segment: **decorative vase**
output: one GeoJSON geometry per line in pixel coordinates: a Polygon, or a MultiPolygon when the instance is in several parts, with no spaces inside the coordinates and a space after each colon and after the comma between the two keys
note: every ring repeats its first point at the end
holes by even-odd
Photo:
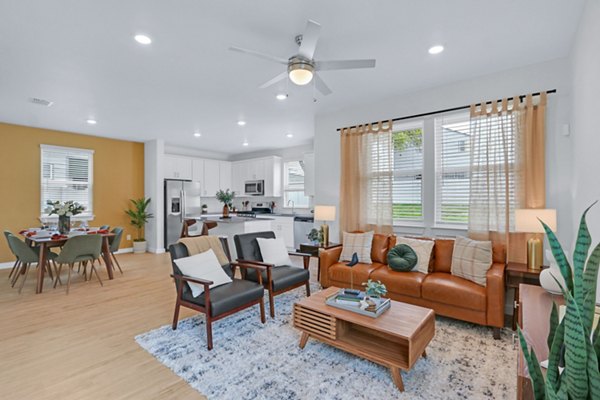
{"type": "Polygon", "coordinates": [[[70,217],[69,217],[65,215],[62,215],[58,217],[58,229],[60,233],[61,234],[65,235],[69,233],[70,233],[71,228],[71,224],[70,217]]]}
{"type": "Polygon", "coordinates": [[[225,204],[223,207],[223,211],[222,216],[224,218],[229,218],[229,209],[228,205],[225,204]]]}

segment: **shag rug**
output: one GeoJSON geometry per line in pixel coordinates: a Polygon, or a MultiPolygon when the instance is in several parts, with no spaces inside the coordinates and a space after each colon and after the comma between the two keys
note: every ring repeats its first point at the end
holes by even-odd
{"type": "Polygon", "coordinates": [[[305,289],[301,288],[276,297],[276,319],[268,319],[268,303],[266,299],[267,321],[264,325],[260,323],[258,307],[256,306],[213,323],[214,350],[207,351],[204,315],[200,315],[180,321],[176,332],[168,325],[136,336],[137,343],[197,390],[210,399],[476,399],[514,399],[516,395],[516,351],[512,346],[511,331],[504,330],[501,340],[493,340],[491,329],[437,316],[435,336],[427,348],[427,357],[418,360],[411,371],[401,372],[406,392],[400,393],[393,383],[388,369],[371,362],[336,349],[311,338],[303,350],[298,347],[300,332],[292,327],[292,304],[304,297],[305,289]]]}

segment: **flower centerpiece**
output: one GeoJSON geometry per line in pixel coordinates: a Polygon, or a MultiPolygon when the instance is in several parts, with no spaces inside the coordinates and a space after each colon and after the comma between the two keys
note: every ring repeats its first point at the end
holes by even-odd
{"type": "Polygon", "coordinates": [[[229,210],[232,205],[232,202],[235,196],[235,192],[231,191],[228,189],[224,191],[220,190],[216,192],[216,199],[224,204],[223,209],[223,214],[222,218],[230,218],[229,215],[229,210]]]}
{"type": "Polygon", "coordinates": [[[71,228],[70,221],[70,217],[80,214],[85,211],[85,207],[79,203],[74,201],[67,201],[63,202],[57,201],[47,200],[46,205],[45,212],[49,215],[58,215],[58,229],[61,234],[68,234],[71,228]]]}

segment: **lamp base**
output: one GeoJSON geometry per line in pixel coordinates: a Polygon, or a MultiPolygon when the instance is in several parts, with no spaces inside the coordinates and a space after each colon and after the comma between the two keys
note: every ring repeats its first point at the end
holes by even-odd
{"type": "Polygon", "coordinates": [[[527,263],[528,269],[535,270],[540,270],[542,266],[543,262],[543,258],[542,254],[543,254],[542,248],[543,246],[542,241],[538,238],[530,238],[527,243],[527,263]]]}
{"type": "Polygon", "coordinates": [[[323,245],[326,246],[329,244],[329,227],[327,224],[323,224],[321,227],[323,232],[323,245]]]}

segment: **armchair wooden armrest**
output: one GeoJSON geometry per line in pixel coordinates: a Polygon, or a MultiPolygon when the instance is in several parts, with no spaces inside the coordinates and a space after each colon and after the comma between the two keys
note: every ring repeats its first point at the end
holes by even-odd
{"type": "Polygon", "coordinates": [[[189,276],[183,275],[179,275],[171,274],[170,276],[177,280],[195,283],[200,284],[205,286],[209,286],[213,284],[214,282],[212,281],[199,278],[194,278],[189,276]]]}
{"type": "Polygon", "coordinates": [[[288,252],[289,255],[294,256],[307,257],[311,257],[312,255],[313,254],[306,253],[295,251],[291,252],[288,252]]]}
{"type": "Polygon", "coordinates": [[[238,259],[235,261],[239,264],[249,264],[253,265],[262,266],[266,268],[267,270],[275,266],[272,264],[262,262],[258,261],[248,260],[238,259]]]}
{"type": "Polygon", "coordinates": [[[230,264],[233,268],[238,267],[242,268],[245,270],[249,269],[253,269],[256,270],[259,283],[259,284],[263,285],[262,276],[262,271],[266,271],[267,269],[268,268],[262,265],[252,264],[246,264],[238,262],[231,262],[231,264],[230,264]]]}

